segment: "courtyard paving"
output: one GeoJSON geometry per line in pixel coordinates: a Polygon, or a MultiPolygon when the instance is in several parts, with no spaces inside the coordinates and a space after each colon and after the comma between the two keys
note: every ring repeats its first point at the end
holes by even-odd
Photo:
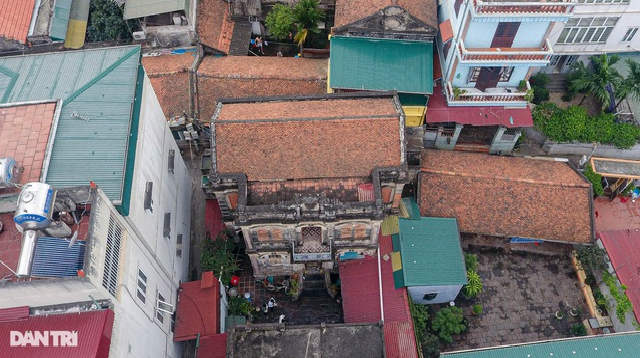
{"type": "Polygon", "coordinates": [[[446,351],[482,348],[500,345],[571,337],[570,327],[588,317],[585,300],[581,293],[577,279],[568,256],[547,256],[528,253],[470,252],[478,254],[478,272],[482,278],[484,287],[481,295],[473,300],[459,300],[455,303],[464,310],[464,315],[468,320],[468,331],[454,338],[454,342],[446,347],[446,351]],[[472,314],[471,307],[477,303],[483,304],[484,313],[476,316],[472,314]],[[582,314],[573,318],[569,313],[569,307],[580,307],[582,314]],[[562,320],[556,319],[555,312],[562,309],[565,313],[562,320]]]}

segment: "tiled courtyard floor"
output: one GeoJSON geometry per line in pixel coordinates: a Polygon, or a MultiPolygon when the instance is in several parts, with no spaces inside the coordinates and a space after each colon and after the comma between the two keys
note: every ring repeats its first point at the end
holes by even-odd
{"type": "Polygon", "coordinates": [[[454,338],[454,342],[447,347],[446,351],[473,349],[500,345],[571,337],[570,329],[572,325],[588,318],[586,304],[568,256],[546,256],[531,254],[476,252],[478,256],[478,271],[483,281],[484,289],[478,299],[466,301],[460,299],[455,303],[464,310],[464,315],[468,320],[468,331],[454,338]],[[571,306],[579,306],[583,314],[573,318],[568,312],[567,302],[571,306]],[[483,315],[474,316],[470,308],[477,303],[482,303],[484,311],[483,315]],[[555,314],[560,308],[566,312],[562,320],[555,319],[555,314]]]}

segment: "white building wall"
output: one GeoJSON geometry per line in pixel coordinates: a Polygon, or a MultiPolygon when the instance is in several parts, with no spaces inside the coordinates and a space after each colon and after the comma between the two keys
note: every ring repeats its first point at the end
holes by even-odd
{"type": "Polygon", "coordinates": [[[455,300],[461,289],[463,285],[449,285],[447,286],[419,286],[407,287],[408,291],[411,296],[412,300],[417,303],[424,304],[436,304],[449,302],[455,300]],[[423,299],[424,294],[437,293],[437,296],[432,300],[427,301],[423,299]]]}
{"type": "Polygon", "coordinates": [[[638,34],[629,42],[622,42],[623,37],[630,27],[640,27],[640,0],[631,0],[629,4],[577,4],[573,13],[573,18],[598,17],[619,17],[619,19],[610,35],[607,39],[606,43],[600,44],[561,44],[557,43],[559,37],[566,24],[561,22],[556,23],[550,34],[549,38],[554,48],[554,52],[560,55],[588,55],[604,53],[640,51],[640,34],[638,34]]]}

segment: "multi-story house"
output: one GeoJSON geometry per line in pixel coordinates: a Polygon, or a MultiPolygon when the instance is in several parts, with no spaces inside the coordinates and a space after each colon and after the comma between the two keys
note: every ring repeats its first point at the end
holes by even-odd
{"type": "Polygon", "coordinates": [[[22,276],[17,280],[11,271],[0,272],[8,280],[15,281],[4,286],[0,301],[0,308],[26,305],[35,310],[39,307],[75,307],[94,300],[113,308],[115,315],[110,351],[112,357],[181,357],[181,346],[172,340],[171,306],[175,305],[179,283],[187,279],[190,229],[191,180],[150,83],[140,62],[142,54],[138,45],[112,48],[0,58],[0,157],[12,156],[23,169],[21,183],[44,182],[58,189],[59,206],[68,210],[56,207],[53,220],[66,222],[71,229],[54,234],[43,232],[35,250],[43,237],[52,237],[43,241],[64,252],[74,237],[85,244],[83,261],[61,276],[48,267],[66,266],[66,261],[42,259],[50,265],[38,270],[17,268],[16,246],[19,254],[21,237],[12,222],[17,192],[8,188],[0,189],[0,193],[9,195],[0,206],[5,232],[0,233],[0,244],[8,246],[0,251],[0,258],[22,276]],[[87,186],[91,181],[98,186],[89,193],[75,195],[68,187],[87,186]],[[59,279],[38,279],[52,276],[59,279]]]}
{"type": "Polygon", "coordinates": [[[640,28],[638,21],[638,11],[640,11],[640,1],[634,0],[578,0],[574,5],[573,16],[566,21],[555,23],[552,30],[549,34],[549,41],[553,46],[554,54],[549,64],[542,68],[541,71],[549,74],[558,73],[567,73],[570,69],[572,64],[578,61],[587,62],[589,56],[604,53],[615,53],[636,52],[640,50],[640,37],[637,33],[640,28]]]}
{"type": "Polygon", "coordinates": [[[212,120],[212,166],[209,189],[214,193],[222,209],[223,217],[232,233],[237,233],[244,242],[256,277],[285,275],[306,270],[312,272],[319,269],[332,270],[340,257],[371,255],[376,253],[381,222],[386,213],[397,211],[407,174],[404,144],[404,117],[397,95],[382,93],[348,93],[220,101],[212,120]]]}
{"type": "Polygon", "coordinates": [[[436,84],[435,96],[442,94],[444,98],[431,98],[426,120],[434,129],[425,139],[437,148],[452,149],[459,145],[480,145],[492,153],[509,153],[520,134],[519,128],[533,125],[527,103],[531,96],[528,78],[535,69],[549,64],[554,54],[549,38],[557,23],[569,20],[575,5],[572,1],[566,0],[547,2],[524,1],[520,2],[450,0],[441,2],[437,9],[440,29],[437,45],[443,80],[436,84]]]}

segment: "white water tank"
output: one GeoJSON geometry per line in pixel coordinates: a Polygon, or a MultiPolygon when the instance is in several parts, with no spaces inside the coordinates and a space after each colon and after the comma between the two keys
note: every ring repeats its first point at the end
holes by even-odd
{"type": "Polygon", "coordinates": [[[24,230],[37,230],[45,228],[51,224],[56,194],[56,190],[50,185],[45,183],[33,182],[24,185],[18,198],[17,207],[14,218],[17,227],[20,232],[24,230]]]}
{"type": "Polygon", "coordinates": [[[19,183],[21,170],[20,166],[17,163],[14,158],[8,157],[0,157],[0,189],[14,186],[19,183]]]}

